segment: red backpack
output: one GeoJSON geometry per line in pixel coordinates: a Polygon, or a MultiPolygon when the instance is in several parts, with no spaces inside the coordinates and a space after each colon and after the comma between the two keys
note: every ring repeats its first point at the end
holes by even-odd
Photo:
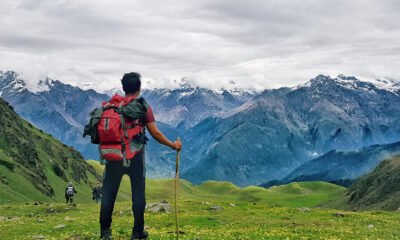
{"type": "Polygon", "coordinates": [[[99,146],[101,164],[105,159],[111,161],[123,161],[123,167],[129,167],[130,163],[129,159],[132,159],[135,155],[141,151],[146,142],[145,131],[144,127],[140,123],[140,119],[129,119],[122,114],[122,108],[130,102],[134,98],[131,98],[126,101],[121,101],[118,105],[107,102],[103,102],[103,113],[97,127],[100,142],[99,146]]]}

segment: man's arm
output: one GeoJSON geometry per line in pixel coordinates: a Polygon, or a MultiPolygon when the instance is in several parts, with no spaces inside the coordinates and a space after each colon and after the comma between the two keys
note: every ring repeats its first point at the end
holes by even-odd
{"type": "Polygon", "coordinates": [[[146,126],[151,136],[155,139],[160,143],[169,147],[170,147],[175,150],[181,150],[182,146],[181,142],[179,141],[172,142],[165,137],[162,133],[157,127],[155,123],[156,122],[150,122],[146,124],[146,126]]]}

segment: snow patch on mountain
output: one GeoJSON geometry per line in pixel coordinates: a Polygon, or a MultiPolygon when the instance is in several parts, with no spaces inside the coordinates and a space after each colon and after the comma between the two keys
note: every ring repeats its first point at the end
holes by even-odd
{"type": "Polygon", "coordinates": [[[373,82],[376,87],[380,89],[388,91],[396,94],[397,96],[400,89],[400,81],[388,78],[386,78],[382,80],[380,79],[375,79],[373,82]]]}
{"type": "Polygon", "coordinates": [[[261,92],[253,88],[245,89],[235,88],[227,91],[229,92],[229,93],[233,95],[240,96],[249,95],[247,94],[254,95],[258,94],[261,92]]]}
{"type": "MultiPolygon", "coordinates": [[[[195,93],[196,89],[194,89],[191,91],[183,92],[179,94],[178,100],[185,97],[189,96],[195,93]]],[[[164,95],[164,96],[168,96],[172,93],[171,92],[167,92],[169,93],[164,95]]]]}
{"type": "Polygon", "coordinates": [[[121,96],[124,96],[125,95],[123,91],[119,88],[114,88],[107,90],[106,90],[102,92],[110,97],[115,96],[113,95],[117,94],[121,96]]]}
{"type": "MultiPolygon", "coordinates": [[[[385,91],[393,93],[398,96],[400,91],[400,82],[396,80],[390,78],[380,79],[364,79],[362,80],[353,76],[347,76],[343,74],[339,74],[336,78],[332,78],[329,76],[320,75],[313,79],[303,84],[300,84],[294,87],[290,88],[292,92],[300,88],[308,88],[317,83],[321,84],[321,82],[315,80],[319,78],[324,79],[328,79],[334,82],[338,86],[351,90],[359,90],[368,92],[376,95],[376,89],[385,91]]],[[[317,89],[314,97],[318,97],[318,89],[317,89]]],[[[326,81],[322,84],[329,84],[326,81]]]]}
{"type": "Polygon", "coordinates": [[[19,77],[19,75],[13,72],[8,71],[6,72],[0,72],[0,88],[2,91],[3,93],[4,91],[11,92],[20,92],[26,89],[26,83],[23,79],[19,77]]]}
{"type": "Polygon", "coordinates": [[[368,81],[362,81],[354,77],[350,77],[343,75],[339,75],[338,77],[334,79],[338,84],[339,85],[345,88],[351,89],[355,89],[367,91],[371,93],[376,93],[374,89],[372,88],[374,87],[378,89],[383,90],[397,94],[397,90],[398,92],[400,88],[400,82],[398,82],[392,79],[385,79],[383,80],[379,79],[375,79],[368,81]]]}

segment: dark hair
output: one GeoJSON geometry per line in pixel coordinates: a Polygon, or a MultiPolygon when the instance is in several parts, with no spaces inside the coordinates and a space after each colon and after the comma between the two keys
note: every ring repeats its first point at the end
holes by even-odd
{"type": "Polygon", "coordinates": [[[139,73],[133,72],[129,72],[131,73],[125,73],[122,78],[121,81],[123,88],[124,92],[127,93],[135,93],[140,89],[141,85],[141,79],[140,81],[141,76],[139,73]]]}

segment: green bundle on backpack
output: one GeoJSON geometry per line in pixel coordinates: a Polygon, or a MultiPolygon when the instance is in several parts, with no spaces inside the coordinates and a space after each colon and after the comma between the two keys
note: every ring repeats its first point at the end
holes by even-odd
{"type": "MultiPolygon", "coordinates": [[[[104,108],[100,107],[95,109],[88,115],[90,115],[90,119],[89,123],[85,126],[84,130],[83,137],[86,137],[87,135],[91,137],[91,142],[94,144],[99,144],[100,142],[97,126],[101,120],[101,118],[103,114],[104,108]]],[[[139,98],[129,102],[127,105],[123,106],[121,110],[123,115],[126,117],[133,119],[138,119],[142,117],[146,114],[148,108],[148,104],[147,103],[143,98],[139,98]]]]}

